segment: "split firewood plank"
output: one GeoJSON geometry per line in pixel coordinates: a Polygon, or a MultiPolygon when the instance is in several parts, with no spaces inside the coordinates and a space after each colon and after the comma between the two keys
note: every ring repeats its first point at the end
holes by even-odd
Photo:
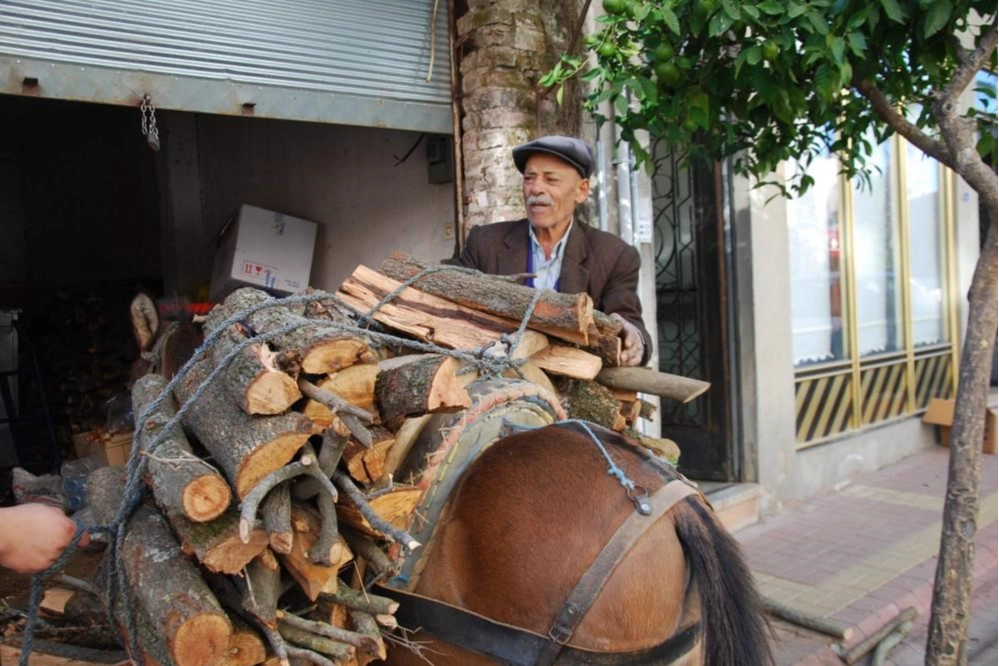
{"type": "Polygon", "coordinates": [[[334,563],[329,566],[317,565],[309,558],[308,553],[320,536],[321,522],[319,516],[311,510],[295,504],[292,510],[292,526],[295,533],[291,552],[279,555],[281,562],[299,584],[304,592],[314,602],[321,593],[335,592],[338,586],[337,573],[341,567],[351,561],[353,555],[344,540],[338,536],[334,543],[330,559],[334,563]]]}
{"type": "MultiPolygon", "coordinates": [[[[221,662],[226,655],[232,630],[228,617],[208,588],[196,566],[185,557],[165,517],[147,505],[141,505],[132,515],[127,524],[120,558],[132,593],[148,615],[154,632],[160,635],[172,660],[179,666],[205,666],[221,662]]],[[[126,477],[125,470],[119,466],[96,469],[88,478],[88,497],[99,524],[112,524],[122,500],[126,477]]]]}
{"type": "Polygon", "coordinates": [[[304,323],[300,327],[271,339],[269,344],[282,352],[295,355],[302,372],[313,374],[325,374],[358,363],[372,362],[377,360],[362,336],[336,328],[333,322],[327,323],[318,318],[311,319],[312,324],[303,322],[305,306],[297,306],[293,310],[259,289],[243,288],[235,291],[210,313],[206,322],[206,328],[214,328],[213,324],[219,323],[236,313],[257,306],[268,305],[245,318],[256,333],[273,332],[297,323],[304,323]]]}
{"type": "Polygon", "coordinates": [[[622,403],[614,397],[609,389],[594,382],[565,377],[556,377],[553,381],[570,417],[577,419],[587,420],[615,431],[620,432],[627,426],[626,418],[620,412],[622,403]]]}
{"type": "Polygon", "coordinates": [[[264,641],[258,632],[243,621],[232,617],[233,631],[227,655],[221,666],[256,666],[265,662],[267,658],[267,650],[264,641]]]}
{"type": "MultiPolygon", "coordinates": [[[[533,289],[493,275],[460,271],[445,271],[428,274],[418,280],[413,286],[417,289],[471,308],[516,321],[522,320],[537,292],[533,289]]],[[[586,293],[566,294],[544,289],[531,314],[528,327],[561,337],[560,332],[572,341],[586,344],[589,328],[593,321],[593,301],[586,293]]],[[[426,265],[398,251],[389,256],[380,266],[379,272],[396,280],[404,281],[418,274],[426,265]]]]}
{"type": "MultiPolygon", "coordinates": [[[[183,514],[188,519],[197,522],[210,521],[223,513],[231,502],[230,486],[214,467],[194,454],[182,429],[178,424],[150,454],[145,482],[151,489],[158,505],[183,514]]],[[[168,382],[161,375],[149,374],[137,380],[132,391],[133,413],[138,420],[158,398],[162,397],[168,382]]],[[[140,448],[146,452],[150,443],[161,434],[166,423],[176,415],[176,405],[172,396],[166,395],[155,412],[149,415],[140,426],[140,448]]]]}
{"type": "MultiPolygon", "coordinates": [[[[372,318],[390,328],[406,333],[419,340],[454,349],[476,349],[500,339],[501,335],[517,331],[518,323],[458,305],[450,301],[407,287],[395,298],[373,314],[372,318]]],[[[360,313],[367,313],[386,296],[400,286],[400,282],[382,275],[364,266],[360,266],[341,284],[337,296],[360,313]]]]}
{"type": "MultiPolygon", "coordinates": [[[[257,342],[246,347],[231,360],[226,371],[225,387],[232,401],[248,414],[281,414],[301,397],[294,378],[278,366],[278,355],[264,342],[257,342]]],[[[251,337],[241,324],[232,324],[217,339],[211,350],[211,359],[214,366],[222,363],[238,345],[251,337]]],[[[206,327],[206,333],[215,332],[206,327]]]]}
{"type": "MultiPolygon", "coordinates": [[[[47,641],[35,640],[32,645],[32,650],[29,662],[30,666],[127,666],[132,663],[124,651],[106,651],[47,641]]],[[[0,664],[12,666],[19,663],[22,655],[22,647],[18,639],[6,639],[0,645],[0,664]]]]}
{"type": "Polygon", "coordinates": [[[387,454],[384,466],[384,474],[393,476],[406,458],[422,432],[428,421],[432,418],[433,414],[424,414],[417,416],[409,417],[404,420],[395,435],[396,441],[387,454]]]}
{"type": "Polygon", "coordinates": [[[370,412],[374,411],[375,399],[375,385],[378,372],[378,363],[359,364],[344,368],[317,382],[317,386],[338,395],[349,403],[355,406],[370,412]]]}
{"type": "MultiPolygon", "coordinates": [[[[395,485],[390,489],[368,500],[371,507],[377,515],[394,527],[405,529],[407,520],[411,517],[423,494],[421,489],[407,485],[395,485]]],[[[339,519],[342,523],[350,526],[367,535],[381,538],[385,537],[374,529],[357,508],[349,502],[346,495],[342,495],[343,500],[337,504],[337,511],[339,519]]]]}
{"type": "Polygon", "coordinates": [[[503,376],[510,379],[518,379],[522,376],[526,380],[543,388],[553,395],[557,396],[557,392],[548,375],[537,365],[531,361],[527,361],[519,366],[520,375],[516,370],[511,369],[505,372],[503,376]]]}
{"type": "Polygon", "coordinates": [[[526,329],[516,344],[510,352],[511,359],[526,359],[548,347],[550,343],[548,336],[543,333],[529,329],[526,329]]]}
{"type": "Polygon", "coordinates": [[[647,368],[631,367],[621,367],[617,368],[606,368],[597,375],[596,382],[611,388],[637,391],[668,398],[684,403],[688,403],[706,392],[711,387],[710,383],[698,380],[656,371],[647,368]]]}
{"type": "Polygon", "coordinates": [[[369,447],[363,447],[353,440],[348,442],[342,456],[350,475],[356,480],[366,484],[371,484],[384,476],[387,455],[396,443],[396,437],[385,428],[375,426],[371,428],[372,442],[369,447]]]}
{"type": "Polygon", "coordinates": [[[456,375],[462,366],[461,362],[451,357],[432,354],[417,354],[397,357],[380,362],[376,386],[376,401],[384,423],[390,428],[399,425],[407,415],[458,411],[472,405],[467,391],[456,375]]]}
{"type": "MultiPolygon", "coordinates": [[[[291,412],[278,416],[250,416],[240,410],[229,408],[228,401],[220,398],[224,387],[216,380],[184,416],[184,424],[210,453],[226,474],[240,499],[244,498],[258,482],[290,461],[312,433],[312,421],[301,413],[291,412]]],[[[211,372],[211,366],[204,360],[194,365],[187,377],[176,387],[175,395],[182,404],[190,398],[211,372]]]]}
{"type": "Polygon", "coordinates": [[[335,418],[330,408],[316,400],[310,399],[306,399],[299,410],[302,414],[309,418],[312,423],[312,434],[320,434],[335,423],[335,418]]]}
{"type": "Polygon", "coordinates": [[[39,608],[47,615],[60,617],[64,614],[65,608],[67,603],[74,593],[72,590],[56,587],[45,589],[39,608]]]}
{"type": "Polygon", "coordinates": [[[586,380],[593,380],[603,367],[603,362],[600,357],[578,348],[561,345],[551,345],[531,356],[530,360],[544,371],[554,374],[586,380]]]}

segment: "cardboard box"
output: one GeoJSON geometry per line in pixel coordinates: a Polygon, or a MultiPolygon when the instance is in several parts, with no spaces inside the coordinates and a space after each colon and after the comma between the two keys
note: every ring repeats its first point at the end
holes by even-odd
{"type": "MultiPolygon", "coordinates": [[[[955,401],[950,399],[933,398],[922,418],[924,423],[935,425],[939,427],[939,445],[946,447],[950,447],[950,439],[955,407],[955,401]]],[[[985,416],[985,426],[982,451],[985,453],[996,454],[999,443],[999,420],[996,407],[988,407],[985,416]]]]}
{"type": "Polygon", "coordinates": [[[210,289],[211,300],[219,301],[236,289],[243,286],[257,287],[276,294],[289,294],[306,288],[309,284],[317,227],[315,223],[280,213],[243,204],[227,222],[218,236],[210,289]]]}
{"type": "Polygon", "coordinates": [[[91,455],[110,466],[123,466],[127,464],[131,450],[133,435],[132,431],[113,434],[109,434],[100,429],[78,434],[73,436],[74,450],[80,460],[91,455]]]}

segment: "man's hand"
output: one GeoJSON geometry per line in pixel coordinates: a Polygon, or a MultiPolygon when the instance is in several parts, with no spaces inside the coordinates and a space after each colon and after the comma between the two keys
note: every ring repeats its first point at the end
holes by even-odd
{"type": "Polygon", "coordinates": [[[619,314],[615,313],[610,316],[621,322],[623,326],[620,333],[623,343],[620,358],[620,362],[622,366],[636,366],[640,364],[644,355],[645,345],[641,332],[636,326],[632,324],[619,314]]]}
{"type": "MultiPolygon", "coordinates": [[[[67,517],[60,509],[42,504],[25,504],[18,506],[0,509],[0,566],[21,573],[35,573],[46,570],[62,553],[73,537],[76,531],[76,523],[67,517]]],[[[85,534],[79,543],[84,546],[88,540],[85,534]]]]}

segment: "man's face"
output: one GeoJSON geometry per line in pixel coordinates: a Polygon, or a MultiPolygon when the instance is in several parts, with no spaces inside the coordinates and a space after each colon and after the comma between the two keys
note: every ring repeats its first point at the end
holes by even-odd
{"type": "Polygon", "coordinates": [[[576,169],[564,161],[554,156],[543,153],[536,153],[528,158],[524,169],[523,192],[527,216],[532,226],[538,229],[550,229],[569,222],[577,204],[583,202],[589,194],[589,180],[582,178],[576,169]]]}

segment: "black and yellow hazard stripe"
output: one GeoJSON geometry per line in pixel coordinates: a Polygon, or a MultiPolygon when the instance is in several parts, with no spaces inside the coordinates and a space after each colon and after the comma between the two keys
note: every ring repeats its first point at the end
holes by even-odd
{"type": "Polygon", "coordinates": [[[797,421],[796,426],[796,437],[799,447],[844,432],[849,429],[852,413],[850,384],[852,374],[848,371],[840,373],[801,379],[796,384],[795,392],[797,421]]]}
{"type": "Polygon", "coordinates": [[[953,398],[952,375],[951,371],[952,355],[949,351],[941,354],[915,359],[916,395],[916,406],[917,410],[925,409],[932,398],[953,398]]]}
{"type": "Polygon", "coordinates": [[[861,425],[868,425],[878,423],[902,415],[906,406],[906,361],[874,366],[861,369],[861,425]]]}

